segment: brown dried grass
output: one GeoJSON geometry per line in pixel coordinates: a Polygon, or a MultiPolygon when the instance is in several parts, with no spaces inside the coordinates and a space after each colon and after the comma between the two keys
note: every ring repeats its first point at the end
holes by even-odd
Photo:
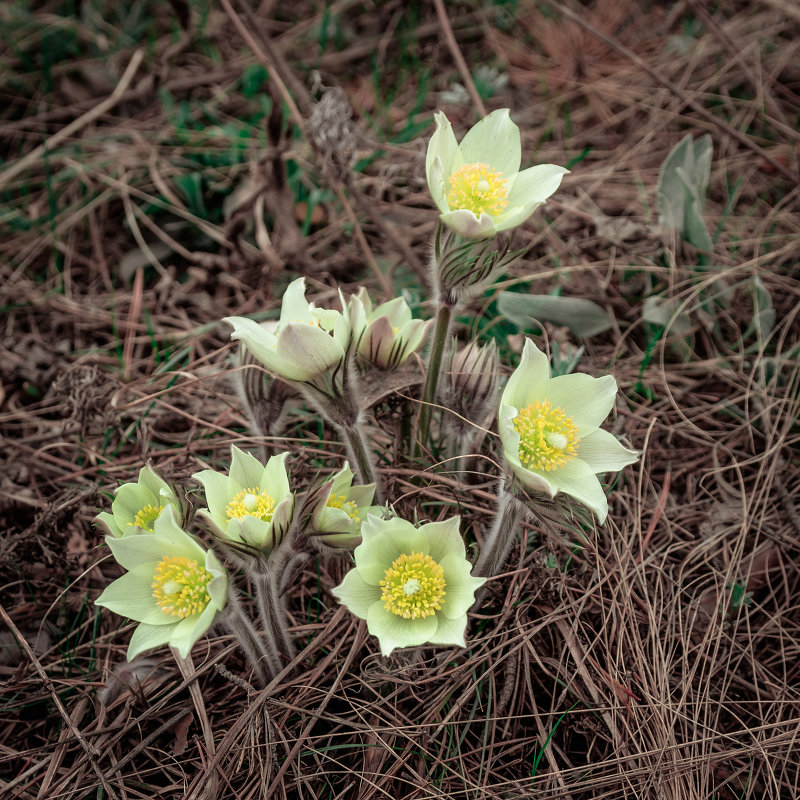
{"type": "MultiPolygon", "coordinates": [[[[20,57],[26,39],[0,55],[12,75],[0,141],[9,165],[85,113],[83,124],[6,184],[31,222],[2,236],[0,460],[0,579],[4,623],[32,639],[1,666],[0,793],[9,798],[200,796],[211,785],[217,798],[532,798],[692,800],[800,797],[800,691],[798,385],[800,223],[797,180],[798,20],[789,1],[678,3],[669,10],[599,2],[574,19],[549,2],[516,9],[450,5],[450,23],[469,65],[496,58],[508,65],[512,85],[488,102],[512,108],[537,161],[562,162],[590,148],[538,223],[517,234],[535,247],[518,278],[603,304],[618,320],[614,330],[588,341],[582,370],[612,370],[622,388],[613,427],[645,452],[612,490],[610,520],[579,550],[544,525],[524,528],[523,542],[471,625],[467,650],[427,650],[383,660],[362,624],[333,603],[329,592],[346,570],[345,560],[309,566],[292,589],[289,605],[300,653],[291,671],[262,691],[247,685],[245,666],[228,638],[199,642],[188,679],[161,650],[117,694],[97,695],[123,657],[127,637],[111,614],[97,615],[91,601],[118,571],[104,558],[91,520],[118,482],[129,480],[147,457],[178,484],[204,464],[220,464],[231,442],[255,447],[227,377],[221,316],[276,307],[284,273],[310,275],[316,289],[376,281],[368,265],[380,264],[397,284],[419,281],[433,223],[422,170],[424,137],[386,149],[364,174],[317,160],[306,140],[251,146],[245,164],[207,168],[223,195],[249,178],[252,192],[226,222],[210,223],[191,213],[176,180],[192,168],[183,157],[222,146],[212,140],[177,141],[154,87],[207,104],[221,119],[242,119],[251,109],[232,86],[254,56],[225,12],[212,7],[204,28],[176,37],[167,7],[153,4],[158,37],[113,109],[92,117],[132,59],[130,45],[52,68],[49,93],[20,57]],[[655,229],[654,194],[659,165],[684,133],[712,133],[715,151],[706,217],[720,229],[711,270],[697,271],[696,256],[655,229]],[[275,161],[291,156],[335,196],[308,237],[299,235],[275,161]],[[642,320],[642,299],[658,291],[689,315],[690,335],[669,328],[655,343],[642,320]],[[747,334],[756,275],[773,299],[777,322],[767,337],[747,334]],[[266,208],[275,222],[270,231],[247,228],[266,208]],[[733,585],[753,594],[749,604],[733,604],[733,585]],[[215,64],[200,44],[206,37],[223,57],[215,64]],[[678,40],[692,16],[700,25],[690,40],[678,40]],[[344,231],[356,219],[364,240],[344,231]],[[530,767],[547,741],[533,782],[530,767]],[[550,569],[549,554],[569,569],[550,569]]],[[[458,79],[433,10],[346,2],[331,7],[344,33],[342,45],[313,54],[318,15],[307,7],[259,9],[256,41],[306,117],[311,100],[300,73],[318,66],[327,85],[343,85],[355,105],[361,154],[385,145],[368,124],[371,115],[396,129],[427,119],[437,95],[417,109],[417,83],[392,79],[413,56],[431,68],[434,91],[458,79]],[[397,92],[382,113],[365,58],[374,53],[382,86],[397,92]]],[[[479,541],[492,511],[495,472],[487,456],[476,483],[466,487],[435,467],[423,475],[401,463],[386,469],[387,491],[403,514],[436,517],[459,509],[468,541],[479,541]]],[[[313,471],[312,459],[342,451],[310,417],[298,415],[287,438],[298,485],[313,471]]],[[[92,20],[59,17],[57,5],[44,3],[30,17],[91,40],[92,20]]],[[[461,129],[474,119],[467,106],[445,108],[461,129]]]]}

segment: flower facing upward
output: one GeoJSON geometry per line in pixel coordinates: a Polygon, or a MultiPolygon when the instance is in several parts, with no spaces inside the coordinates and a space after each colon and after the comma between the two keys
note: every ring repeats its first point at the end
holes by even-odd
{"type": "Polygon", "coordinates": [[[332,547],[351,548],[361,543],[361,526],[367,515],[380,513],[380,507],[371,505],[375,492],[376,484],[352,486],[354,475],[347,463],[333,477],[330,490],[312,514],[311,529],[319,540],[332,547]]]}
{"type": "Polygon", "coordinates": [[[178,516],[182,514],[181,503],[173,488],[148,465],[140,470],[137,482],[125,483],[116,490],[111,512],[101,512],[94,521],[112,536],[117,538],[134,534],[153,533],[155,521],[166,507],[172,507],[178,516]]]}
{"type": "Polygon", "coordinates": [[[267,553],[278,545],[290,521],[294,505],[294,497],[290,489],[285,463],[289,453],[284,453],[270,458],[265,466],[253,456],[233,446],[229,476],[208,469],[192,476],[204,486],[208,508],[197,512],[208,520],[220,538],[243,543],[267,553]]]}
{"type": "Polygon", "coordinates": [[[412,311],[405,299],[398,297],[374,308],[366,290],[362,287],[349,301],[348,308],[358,352],[365,359],[380,369],[389,369],[397,367],[422,346],[432,322],[412,318],[412,311]]]}
{"type": "Polygon", "coordinates": [[[319,309],[305,299],[305,278],[298,278],[288,286],[283,298],[280,319],[277,325],[269,328],[245,317],[228,317],[224,319],[235,327],[231,338],[241,340],[255,357],[272,373],[287,380],[302,382],[313,380],[342,363],[351,334],[349,320],[336,310],[319,309]]]}
{"type": "Polygon", "coordinates": [[[530,340],[526,340],[520,365],[510,378],[502,395],[499,412],[499,428],[505,456],[522,485],[553,497],[560,490],[588,506],[603,523],[608,513],[607,500],[596,474],[620,469],[638,460],[638,452],[625,448],[613,435],[598,427],[613,407],[618,385],[612,376],[594,378],[585,374],[570,374],[551,378],[548,359],[530,340]]]}
{"type": "Polygon", "coordinates": [[[474,601],[474,593],[486,580],[470,576],[472,565],[466,560],[464,544],[459,531],[459,517],[415,527],[409,522],[398,518],[386,520],[370,515],[362,526],[362,543],[354,550],[355,566],[332,592],[353,614],[367,621],[369,632],[378,638],[382,653],[387,656],[396,648],[428,644],[465,646],[464,636],[467,623],[467,612],[474,601]]]}
{"type": "Polygon", "coordinates": [[[213,553],[206,550],[180,528],[172,508],[168,508],[155,520],[153,535],[116,538],[109,536],[106,540],[115,558],[128,572],[110,584],[94,603],[140,623],[132,635],[127,652],[129,662],[143,651],[165,644],[173,645],[184,659],[194,644],[211,626],[217,613],[225,607],[228,581],[226,573],[213,553]]]}
{"type": "Polygon", "coordinates": [[[427,181],[442,222],[462,236],[468,238],[493,237],[497,232],[513,228],[525,222],[542,203],[558,189],[566,168],[550,164],[542,164],[520,171],[521,157],[521,144],[519,128],[510,118],[508,109],[499,109],[489,114],[470,129],[459,145],[456,140],[450,123],[442,112],[435,113],[436,129],[429,142],[426,160],[427,181]]]}

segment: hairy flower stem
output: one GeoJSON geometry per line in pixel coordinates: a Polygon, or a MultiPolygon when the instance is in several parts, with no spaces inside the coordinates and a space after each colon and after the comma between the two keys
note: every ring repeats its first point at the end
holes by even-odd
{"type": "Polygon", "coordinates": [[[330,388],[321,389],[310,384],[302,385],[304,395],[335,428],[346,447],[356,477],[364,484],[376,483],[375,503],[379,505],[383,502],[381,488],[373,457],[370,451],[362,417],[361,403],[358,396],[358,390],[355,384],[355,372],[346,365],[342,371],[341,379],[330,388]]]}
{"type": "Polygon", "coordinates": [[[472,574],[479,577],[490,577],[499,574],[518,535],[520,522],[525,512],[525,506],[503,487],[498,492],[498,506],[492,526],[486,536],[472,574]]]}
{"type": "Polygon", "coordinates": [[[263,686],[280,671],[281,666],[278,656],[277,650],[274,646],[266,646],[242,608],[237,591],[231,587],[228,593],[228,602],[220,617],[220,623],[225,626],[234,637],[253,668],[257,681],[263,686]]]}
{"type": "Polygon", "coordinates": [[[290,662],[294,658],[296,651],[287,627],[285,609],[284,596],[280,590],[280,570],[274,568],[280,565],[270,565],[268,569],[260,571],[253,576],[260,618],[269,642],[274,645],[281,668],[290,662]]]}
{"type": "Polygon", "coordinates": [[[428,444],[432,414],[435,401],[438,382],[444,350],[448,337],[451,320],[456,304],[447,302],[444,298],[440,298],[439,306],[427,368],[419,418],[416,453],[418,456],[428,444]]]}

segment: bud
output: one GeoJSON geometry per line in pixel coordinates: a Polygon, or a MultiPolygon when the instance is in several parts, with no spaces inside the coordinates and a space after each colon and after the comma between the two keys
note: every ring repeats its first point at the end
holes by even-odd
{"type": "Polygon", "coordinates": [[[451,351],[450,363],[446,375],[446,395],[448,407],[471,422],[480,425],[489,412],[494,410],[498,376],[498,362],[496,341],[492,340],[488,345],[480,346],[474,341],[457,351],[455,339],[451,351]]]}

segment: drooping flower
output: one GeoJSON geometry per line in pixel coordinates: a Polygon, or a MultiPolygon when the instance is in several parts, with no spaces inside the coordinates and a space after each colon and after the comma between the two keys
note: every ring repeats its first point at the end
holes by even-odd
{"type": "Polygon", "coordinates": [[[299,382],[311,381],[342,364],[351,335],[349,320],[336,310],[319,309],[305,299],[305,278],[298,278],[288,286],[283,298],[280,319],[277,326],[266,326],[244,317],[225,317],[226,321],[235,328],[231,338],[241,340],[255,357],[264,364],[267,370],[284,379],[299,382]]]}
{"type": "Polygon", "coordinates": [[[380,369],[389,369],[397,367],[422,346],[432,322],[412,318],[412,311],[405,299],[399,296],[374,308],[366,290],[362,286],[357,294],[353,295],[348,303],[354,338],[357,343],[358,353],[365,359],[380,369]]]}
{"type": "Polygon", "coordinates": [[[436,129],[429,142],[426,160],[427,180],[434,202],[439,210],[441,221],[463,237],[474,239],[494,236],[497,232],[511,229],[525,222],[542,203],[558,189],[566,168],[550,164],[541,164],[521,171],[521,139],[519,129],[510,118],[509,109],[499,109],[486,116],[470,129],[461,142],[457,143],[450,123],[442,112],[435,113],[436,129]]]}
{"type": "Polygon", "coordinates": [[[155,521],[167,507],[172,507],[180,519],[182,512],[181,501],[171,486],[147,464],[139,471],[138,481],[122,484],[115,492],[115,497],[111,507],[111,513],[102,512],[95,518],[95,522],[115,538],[136,534],[153,533],[155,521]]]}
{"type": "Polygon", "coordinates": [[[366,620],[369,632],[378,638],[382,654],[389,655],[394,649],[425,644],[465,646],[467,612],[474,601],[474,593],[486,580],[470,576],[472,566],[466,557],[464,544],[459,531],[460,518],[456,517],[440,522],[424,524],[418,528],[398,517],[386,521],[370,514],[362,525],[362,543],[354,550],[355,566],[332,592],[356,616],[366,620]]]}
{"type": "Polygon", "coordinates": [[[312,516],[311,529],[319,540],[332,547],[352,548],[361,543],[361,527],[368,514],[379,514],[380,507],[371,505],[376,489],[375,484],[352,486],[354,474],[346,462],[342,469],[333,477],[330,489],[327,495],[317,507],[312,516]]]}
{"type": "Polygon", "coordinates": [[[208,469],[192,476],[204,486],[208,508],[197,512],[208,520],[219,537],[235,543],[242,543],[266,553],[279,544],[288,526],[294,506],[294,496],[290,489],[285,463],[289,453],[272,456],[265,466],[253,456],[232,445],[231,466],[228,476],[208,469]]]}
{"type": "Polygon", "coordinates": [[[596,474],[619,470],[638,459],[638,453],[625,447],[612,435],[599,427],[611,410],[617,393],[616,380],[610,376],[595,378],[585,374],[571,374],[551,378],[548,358],[528,339],[525,343],[521,363],[510,378],[502,395],[499,411],[499,430],[505,456],[515,474],[526,487],[553,497],[560,491],[572,496],[591,509],[603,524],[608,512],[607,500],[596,474]]]}
{"type": "Polygon", "coordinates": [[[155,521],[153,534],[147,536],[107,537],[106,541],[116,559],[128,572],[111,583],[96,600],[96,604],[140,623],[132,635],[127,652],[129,662],[142,652],[164,644],[174,647],[184,659],[197,640],[210,628],[216,616],[226,605],[228,581],[227,574],[213,553],[205,549],[180,528],[173,509],[169,506],[155,521]]]}

